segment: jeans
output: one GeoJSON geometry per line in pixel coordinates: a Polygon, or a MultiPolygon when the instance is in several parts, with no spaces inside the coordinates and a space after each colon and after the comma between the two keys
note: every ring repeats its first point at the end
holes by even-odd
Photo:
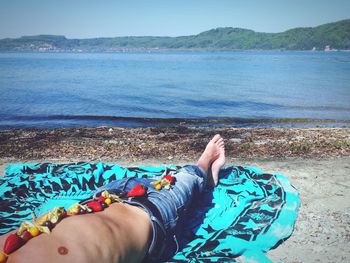
{"type": "MultiPolygon", "coordinates": [[[[165,241],[160,242],[159,246],[165,246],[165,249],[155,248],[162,251],[157,260],[160,261],[166,261],[176,254],[179,249],[179,245],[177,240],[178,228],[181,224],[194,197],[202,192],[206,184],[206,174],[202,169],[197,166],[191,165],[187,165],[180,169],[173,175],[176,179],[175,184],[168,190],[164,188],[160,190],[155,190],[152,184],[150,183],[162,177],[148,178],[125,178],[114,181],[98,189],[95,195],[96,196],[104,190],[111,190],[115,189],[127,192],[138,183],[147,186],[147,199],[158,209],[161,218],[157,218],[161,224],[166,236],[165,241]]],[[[153,227],[153,232],[157,232],[155,227],[153,227]]],[[[155,224],[154,219],[151,224],[155,224]]],[[[157,233],[153,233],[153,235],[157,235],[157,233]]]]}

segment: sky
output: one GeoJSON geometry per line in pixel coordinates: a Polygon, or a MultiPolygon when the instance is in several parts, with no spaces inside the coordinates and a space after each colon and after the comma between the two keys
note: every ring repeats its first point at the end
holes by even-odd
{"type": "Polygon", "coordinates": [[[249,29],[260,32],[280,32],[297,27],[311,27],[350,18],[350,0],[0,0],[0,38],[13,38],[28,35],[48,34],[63,35],[69,38],[82,38],[128,36],[175,36],[192,35],[218,27],[237,27],[249,29]]]}

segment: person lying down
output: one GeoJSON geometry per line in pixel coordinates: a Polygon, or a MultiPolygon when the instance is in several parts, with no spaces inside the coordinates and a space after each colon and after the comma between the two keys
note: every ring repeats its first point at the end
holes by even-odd
{"type": "Polygon", "coordinates": [[[178,231],[177,227],[184,218],[193,200],[199,198],[204,188],[217,185],[219,169],[225,164],[225,151],[223,138],[217,134],[209,142],[195,165],[187,165],[178,170],[176,174],[164,176],[160,178],[125,178],[114,181],[98,189],[91,199],[83,201],[67,210],[63,208],[58,208],[36,219],[36,224],[28,225],[23,225],[18,229],[0,237],[0,248],[4,249],[0,256],[0,263],[23,262],[60,262],[114,262],[163,262],[172,258],[180,248],[177,239],[178,231]],[[51,234],[40,234],[46,232],[51,234]]]}

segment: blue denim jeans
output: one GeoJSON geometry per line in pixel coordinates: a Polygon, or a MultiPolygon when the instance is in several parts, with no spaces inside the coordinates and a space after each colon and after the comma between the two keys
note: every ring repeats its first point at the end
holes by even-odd
{"type": "MultiPolygon", "coordinates": [[[[104,190],[121,190],[127,192],[138,183],[148,187],[147,197],[150,202],[155,205],[160,214],[161,218],[157,218],[161,225],[165,233],[166,239],[160,244],[166,247],[164,250],[158,248],[162,253],[157,257],[158,262],[165,261],[169,259],[176,254],[179,249],[179,245],[177,240],[178,228],[186,214],[193,198],[202,192],[206,184],[206,174],[202,169],[197,166],[191,165],[187,165],[180,169],[173,175],[176,179],[175,184],[168,190],[164,188],[156,191],[151,183],[152,182],[162,177],[156,177],[151,179],[147,178],[125,178],[114,181],[98,189],[96,196],[104,190]]],[[[153,215],[150,215],[153,224],[157,224],[157,220],[153,220],[153,215]]],[[[157,232],[155,227],[153,227],[153,232],[157,232]]],[[[157,235],[157,233],[153,233],[153,235],[157,235]]]]}

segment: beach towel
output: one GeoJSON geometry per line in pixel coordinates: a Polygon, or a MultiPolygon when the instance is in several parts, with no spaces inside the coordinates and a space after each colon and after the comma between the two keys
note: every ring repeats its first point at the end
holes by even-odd
{"type": "MultiPolygon", "coordinates": [[[[181,238],[182,249],[174,256],[170,262],[271,262],[265,254],[269,250],[278,246],[292,234],[300,205],[300,199],[297,191],[286,177],[280,174],[270,174],[253,167],[231,166],[221,169],[219,183],[217,187],[205,190],[201,199],[193,202],[190,216],[183,227],[183,234],[181,238]]],[[[146,166],[131,167],[125,168],[115,164],[78,162],[69,164],[36,163],[10,164],[6,168],[4,177],[0,177],[0,234],[4,234],[18,227],[23,220],[31,221],[33,216],[38,216],[58,206],[68,207],[77,202],[91,196],[97,188],[117,179],[128,177],[144,177],[151,178],[181,168],[173,165],[156,167],[146,166]]]]}

